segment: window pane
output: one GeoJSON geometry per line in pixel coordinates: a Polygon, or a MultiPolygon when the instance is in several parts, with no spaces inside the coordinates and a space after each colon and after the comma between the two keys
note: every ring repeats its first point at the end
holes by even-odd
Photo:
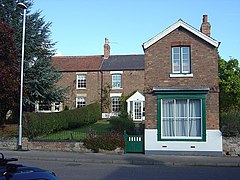
{"type": "Polygon", "coordinates": [[[162,99],[162,126],[163,126],[162,130],[163,136],[173,136],[175,135],[174,130],[174,110],[173,112],[174,104],[174,100],[172,99],[162,99]]]}
{"type": "Polygon", "coordinates": [[[189,47],[182,47],[182,53],[185,54],[189,54],[189,47]]]}
{"type": "Polygon", "coordinates": [[[163,117],[173,117],[173,107],[174,103],[173,99],[162,99],[162,107],[163,105],[162,111],[163,117]]]}
{"type": "Polygon", "coordinates": [[[180,48],[178,47],[173,47],[173,51],[175,55],[177,53],[180,54],[180,48]]]}
{"type": "Polygon", "coordinates": [[[201,115],[201,100],[197,99],[193,99],[189,100],[189,118],[190,116],[189,123],[189,136],[196,137],[200,137],[201,135],[201,118],[202,120],[201,115]]]}
{"type": "Polygon", "coordinates": [[[176,111],[176,136],[186,136],[188,131],[187,128],[188,128],[187,123],[187,118],[188,114],[187,107],[187,100],[185,99],[177,99],[176,102],[176,107],[175,105],[176,111]]]}
{"type": "Polygon", "coordinates": [[[180,73],[180,48],[179,47],[175,47],[173,48],[172,49],[172,55],[173,61],[172,59],[173,64],[172,67],[173,65],[172,69],[173,67],[173,72],[176,73],[180,73]]]}
{"type": "Polygon", "coordinates": [[[182,53],[181,59],[182,57],[182,72],[185,73],[190,73],[190,60],[189,47],[182,47],[181,50],[181,55],[182,53]]]}

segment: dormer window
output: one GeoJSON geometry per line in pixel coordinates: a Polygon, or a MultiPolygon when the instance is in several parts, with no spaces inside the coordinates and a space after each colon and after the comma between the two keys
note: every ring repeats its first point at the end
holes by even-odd
{"type": "Polygon", "coordinates": [[[190,47],[187,47],[183,46],[185,47],[172,47],[172,73],[175,74],[190,74],[190,47]]]}

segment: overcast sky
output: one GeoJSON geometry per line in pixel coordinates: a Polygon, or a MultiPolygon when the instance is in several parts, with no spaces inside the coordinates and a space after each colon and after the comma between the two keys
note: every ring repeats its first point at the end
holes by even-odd
{"type": "Polygon", "coordinates": [[[34,5],[32,11],[41,10],[46,22],[52,22],[51,33],[52,31],[52,40],[57,43],[56,47],[57,51],[63,55],[75,55],[79,56],[90,55],[99,55],[103,54],[103,46],[105,37],[109,38],[111,49],[111,54],[143,54],[142,44],[174,23],[180,18],[199,30],[202,20],[203,14],[207,14],[211,27],[211,36],[215,39],[221,42],[219,52],[222,57],[227,60],[231,57],[236,58],[240,61],[240,0],[172,0],[167,1],[161,0],[121,0],[121,1],[107,0],[34,0],[34,5]]]}

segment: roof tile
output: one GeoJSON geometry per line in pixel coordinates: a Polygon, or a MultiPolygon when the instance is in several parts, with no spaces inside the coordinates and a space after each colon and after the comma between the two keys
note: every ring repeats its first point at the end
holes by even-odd
{"type": "Polygon", "coordinates": [[[100,67],[102,63],[102,59],[103,59],[101,55],[97,56],[53,56],[52,59],[52,63],[55,68],[59,71],[63,72],[64,71],[99,71],[100,67]]]}

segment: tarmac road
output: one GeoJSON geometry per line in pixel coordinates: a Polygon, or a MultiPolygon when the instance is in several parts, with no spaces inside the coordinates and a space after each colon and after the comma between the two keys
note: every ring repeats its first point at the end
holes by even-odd
{"type": "Polygon", "coordinates": [[[58,161],[36,160],[32,160],[20,159],[19,163],[30,166],[36,166],[41,168],[50,170],[56,173],[60,180],[66,180],[91,180],[96,179],[105,180],[118,180],[137,179],[144,180],[148,179],[155,180],[178,180],[182,179],[205,180],[216,180],[220,179],[225,180],[238,180],[240,176],[240,171],[239,167],[220,167],[198,166],[170,166],[148,165],[119,164],[97,163],[82,163],[78,162],[58,161]]]}
{"type": "Polygon", "coordinates": [[[88,153],[67,152],[53,151],[16,151],[0,150],[5,156],[9,158],[11,157],[18,158],[19,160],[23,159],[28,160],[36,160],[59,161],[69,162],[88,163],[121,164],[146,165],[150,165],[173,166],[209,166],[236,167],[240,167],[240,157],[232,157],[222,156],[218,157],[208,156],[188,156],[166,155],[162,155],[126,154],[119,155],[115,154],[88,153]]]}

